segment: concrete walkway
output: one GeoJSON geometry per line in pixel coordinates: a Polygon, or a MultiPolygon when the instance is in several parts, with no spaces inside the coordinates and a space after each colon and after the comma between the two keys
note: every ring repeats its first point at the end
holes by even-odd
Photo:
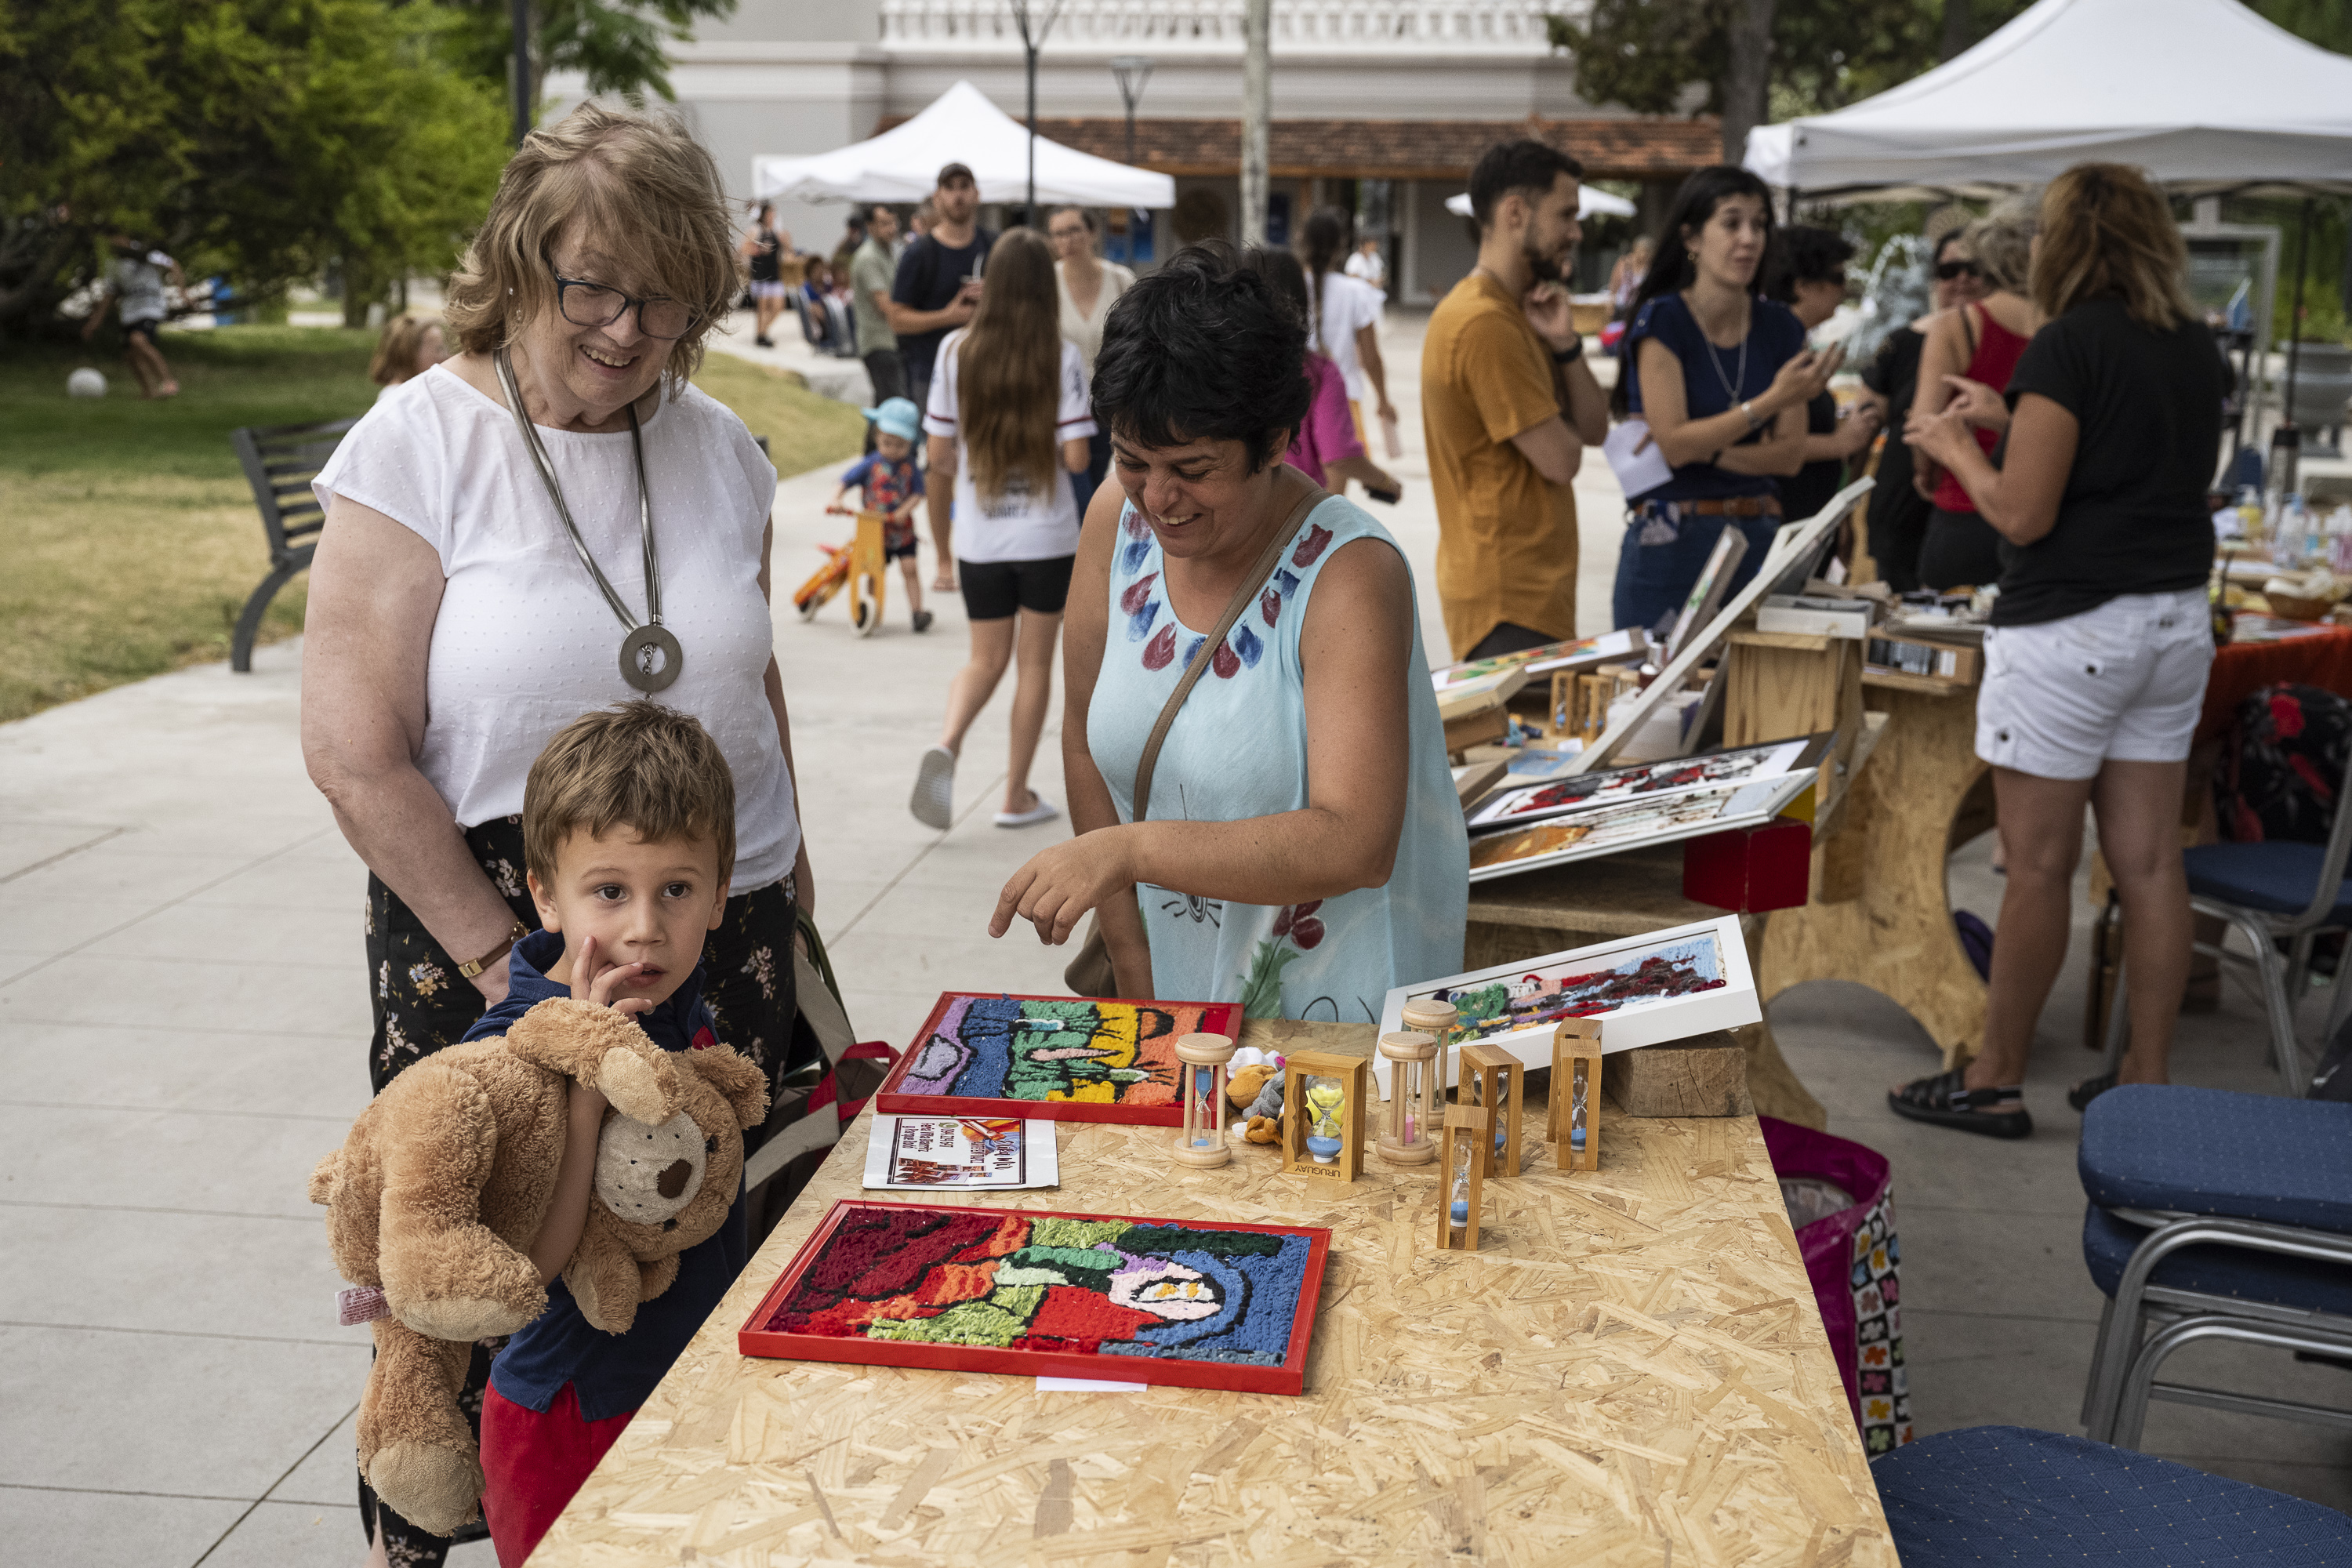
{"type": "MultiPolygon", "coordinates": [[[[304,1179],[365,1103],[368,1008],[359,918],[364,874],[303,774],[298,746],[299,642],[259,649],[251,677],[210,665],[121,689],[0,730],[0,1564],[326,1565],[359,1560],[350,1419],[368,1363],[365,1331],[334,1326],[332,1270],[304,1179]]],[[[1907,1016],[1858,987],[1808,986],[1772,1009],[1785,1053],[1845,1133],[1890,1154],[1902,1200],[1907,1345],[1921,1432],[1995,1420],[2072,1430],[2099,1302],[2079,1259],[2081,1205],[2062,1084],[2090,1067],[2075,1047],[2084,945],[2078,939],[2028,1091],[2042,1131],[2010,1147],[1912,1127],[1884,1110],[1882,1086],[1932,1068],[1932,1051],[1907,1016]]],[[[1006,833],[988,822],[1003,789],[1004,692],[971,735],[950,833],[927,832],[904,809],[917,758],[936,733],[945,685],[967,646],[960,603],[939,604],[932,631],[915,637],[895,577],[882,631],[856,638],[839,602],[804,626],[786,605],[777,628],[824,930],[860,1036],[904,1044],[942,987],[1056,990],[1065,952],[982,931],[1002,881],[1065,825],[1006,833]]],[[[2342,1506],[2352,1501],[2352,1437],[2162,1405],[2148,1426],[2151,1449],[2342,1506]]],[[[2219,1016],[2186,1021],[2181,1079],[2265,1090],[2253,1009],[2235,992],[2219,1016]]],[[[786,481],[777,501],[776,580],[786,591],[819,562],[813,543],[840,537],[824,471],[786,481]]],[[[1443,648],[1430,574],[1436,536],[1419,451],[1396,463],[1406,500],[1382,514],[1413,563],[1426,640],[1443,648]]],[[[1598,462],[1577,486],[1585,525],[1580,615],[1603,626],[1619,497],[1598,462]]],[[[2347,1373],[2218,1351],[2180,1375],[2292,1393],[2352,1393],[2347,1373]]],[[[1409,445],[1418,448],[1418,318],[1391,320],[1386,348],[1409,445]]],[[[1979,845],[1954,863],[1955,902],[1992,917],[1999,900],[1979,845]]],[[[1049,730],[1035,783],[1061,801],[1056,733],[1049,730]]],[[[488,1568],[487,1544],[457,1554],[466,1568],[488,1568]]]]}

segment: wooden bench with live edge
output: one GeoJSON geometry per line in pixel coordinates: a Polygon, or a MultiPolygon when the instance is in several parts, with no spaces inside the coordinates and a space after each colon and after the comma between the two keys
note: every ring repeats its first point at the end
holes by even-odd
{"type": "MultiPolygon", "coordinates": [[[[1328,1227],[1332,1240],[1299,1396],[1156,1385],[1136,1392],[1052,1392],[1022,1376],[744,1357],[737,1331],[837,1199],[899,1200],[861,1189],[869,1106],[532,1555],[534,1568],[631,1563],[1811,1563],[1895,1568],[1891,1536],[1754,1115],[1643,1118],[1603,1109],[1598,1170],[1561,1172],[1545,1147],[1538,1074],[1527,1086],[1528,1158],[1519,1175],[1485,1182],[1486,1214],[1475,1251],[1436,1247],[1440,1167],[1390,1165],[1367,1139],[1359,1179],[1339,1186],[1286,1175],[1275,1147],[1241,1144],[1229,1166],[1198,1170],[1171,1158],[1171,1128],[1061,1122],[1059,1190],[923,1194],[926,1203],[1328,1227]]],[[[1241,1043],[1278,1051],[1373,1052],[1373,1026],[1247,1021],[1241,1043]]]]}

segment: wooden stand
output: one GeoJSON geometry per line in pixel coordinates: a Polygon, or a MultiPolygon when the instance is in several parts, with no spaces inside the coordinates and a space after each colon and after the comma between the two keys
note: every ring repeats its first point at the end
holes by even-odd
{"type": "Polygon", "coordinates": [[[1609,705],[1626,691],[1639,689],[1640,679],[1633,667],[1612,665],[1589,672],[1559,671],[1554,673],[1549,701],[1551,726],[1555,733],[1580,738],[1589,745],[1605,731],[1609,705]]]}
{"type": "Polygon", "coordinates": [[[1446,1109],[1443,1149],[1443,1181],[1439,1195],[1437,1245],[1440,1249],[1477,1250],[1483,1199],[1483,1169],[1487,1160],[1482,1152],[1488,1142],[1488,1113],[1482,1108],[1455,1105],[1446,1109]],[[1463,1225],[1455,1226],[1452,1209],[1454,1181],[1466,1168],[1467,1177],[1463,1225]]]}
{"type": "Polygon", "coordinates": [[[1486,1145],[1487,1175],[1517,1176],[1522,1169],[1520,1139],[1525,1068],[1519,1058],[1497,1047],[1475,1044],[1462,1047],[1462,1087],[1468,1091],[1469,1102],[1486,1110],[1496,1123],[1486,1145]]]}
{"type": "Polygon", "coordinates": [[[1309,1051],[1293,1053],[1286,1058],[1283,1124],[1284,1172],[1289,1173],[1349,1183],[1356,1180],[1361,1169],[1364,1117],[1368,1114],[1369,1061],[1365,1058],[1309,1051]],[[1314,1126],[1327,1122],[1336,1125],[1339,1147],[1319,1160],[1307,1143],[1314,1126]],[[1334,1087],[1339,1097],[1327,1106],[1315,1105],[1311,1099],[1334,1087]]]}
{"type": "Polygon", "coordinates": [[[1444,1108],[1443,1068],[1439,1042],[1428,1033],[1412,1031],[1388,1034],[1379,1039],[1380,1055],[1389,1062],[1389,1131],[1377,1140],[1377,1151],[1389,1164],[1423,1165],[1435,1158],[1444,1108]]]}
{"type": "Polygon", "coordinates": [[[1547,1135],[1556,1145],[1557,1168],[1563,1171],[1597,1170],[1599,1148],[1598,1101],[1603,1078],[1600,1019],[1573,1018],[1562,1020],[1555,1028],[1547,1135]]]}
{"type": "Polygon", "coordinates": [[[1171,1152],[1179,1163],[1194,1167],[1212,1168],[1227,1164],[1232,1158],[1225,1121],[1224,1106],[1229,1063],[1236,1049],[1235,1042],[1226,1036],[1195,1032],[1180,1037],[1173,1049],[1182,1064],[1184,1122],[1171,1152]]]}

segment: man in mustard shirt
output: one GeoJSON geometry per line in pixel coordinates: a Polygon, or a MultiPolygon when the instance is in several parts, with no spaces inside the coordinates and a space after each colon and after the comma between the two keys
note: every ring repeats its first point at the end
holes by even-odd
{"type": "Polygon", "coordinates": [[[1581,166],[1573,157],[1539,141],[1521,140],[1489,148],[1473,169],[1469,192],[1481,236],[1477,265],[1433,310],[1423,351],[1423,415],[1440,530],[1436,578],[1448,636],[1456,659],[1485,658],[1574,637],[1578,559],[1577,520],[1571,485],[1587,447],[1601,444],[1607,433],[1606,396],[1584,359],[1562,278],[1580,238],[1578,211],[1581,166]]]}

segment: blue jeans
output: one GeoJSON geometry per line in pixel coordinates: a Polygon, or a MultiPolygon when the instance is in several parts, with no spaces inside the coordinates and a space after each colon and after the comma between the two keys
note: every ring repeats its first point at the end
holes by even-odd
{"type": "Polygon", "coordinates": [[[1727,590],[1727,598],[1753,579],[1784,519],[1770,515],[1749,518],[1686,514],[1672,519],[1664,508],[1672,503],[1654,503],[1629,512],[1612,595],[1612,626],[1654,629],[1669,612],[1681,611],[1725,526],[1738,526],[1748,546],[1727,590]]]}

